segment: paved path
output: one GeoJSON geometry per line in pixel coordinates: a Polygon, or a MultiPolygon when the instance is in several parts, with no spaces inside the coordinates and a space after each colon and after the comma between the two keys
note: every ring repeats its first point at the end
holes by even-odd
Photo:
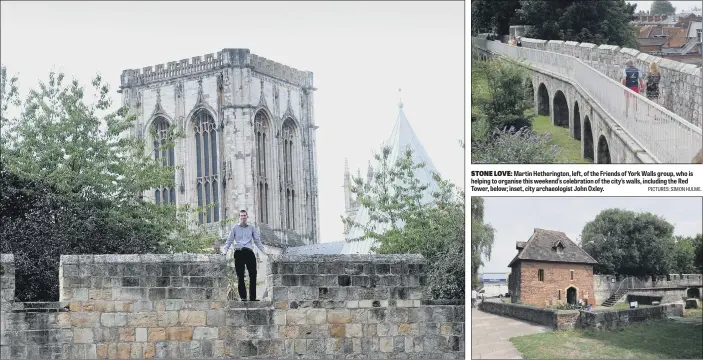
{"type": "Polygon", "coordinates": [[[521,359],[523,358],[508,339],[513,337],[551,331],[546,327],[536,325],[516,319],[501,316],[481,311],[472,307],[471,312],[471,325],[472,329],[471,338],[472,344],[471,351],[472,359],[521,359]]]}

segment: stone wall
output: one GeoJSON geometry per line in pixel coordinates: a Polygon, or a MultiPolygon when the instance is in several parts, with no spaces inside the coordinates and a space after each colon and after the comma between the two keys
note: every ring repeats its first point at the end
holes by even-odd
{"type": "Polygon", "coordinates": [[[15,281],[14,277],[15,275],[14,256],[11,254],[0,254],[0,314],[4,314],[11,306],[14,299],[15,287],[15,281]]]}
{"type": "MultiPolygon", "coordinates": [[[[3,312],[0,340],[0,358],[221,358],[225,357],[270,358],[424,358],[431,357],[464,358],[464,305],[428,301],[424,299],[424,259],[420,256],[273,256],[269,264],[269,293],[274,299],[257,302],[227,301],[226,267],[223,255],[171,255],[126,255],[62,256],[60,271],[62,301],[53,303],[16,303],[9,301],[3,312]]],[[[11,257],[3,255],[3,285],[12,284],[8,279],[11,257]]]]}
{"type": "MultiPolygon", "coordinates": [[[[626,280],[621,287],[637,289],[628,293],[652,296],[660,296],[669,295],[661,300],[663,303],[670,302],[680,302],[682,296],[686,296],[686,287],[696,287],[703,288],[703,275],[699,274],[671,274],[669,275],[658,275],[653,278],[649,277],[638,278],[634,277],[626,277],[610,275],[594,275],[594,290],[599,304],[601,303],[617,290],[623,280],[626,280]],[[659,293],[652,289],[670,289],[667,294],[663,293],[659,293]],[[680,288],[678,291],[671,288],[680,288]]],[[[624,297],[618,302],[624,302],[626,297],[624,297]]]]}
{"type": "Polygon", "coordinates": [[[666,319],[667,315],[678,316],[683,316],[683,304],[669,304],[637,309],[588,311],[576,310],[559,310],[539,308],[525,305],[486,301],[480,304],[480,308],[485,311],[503,316],[512,317],[549,327],[556,330],[568,330],[576,328],[589,329],[608,329],[626,326],[632,323],[645,321],[666,319]]]}
{"type": "Polygon", "coordinates": [[[696,126],[701,127],[703,122],[703,79],[702,68],[691,64],[687,64],[642,53],[637,50],[610,45],[598,45],[587,43],[568,42],[553,40],[548,41],[539,39],[522,38],[523,47],[533,48],[575,56],[609,77],[619,82],[627,60],[631,59],[635,62],[635,66],[645,75],[649,72],[649,64],[653,62],[658,64],[661,72],[660,95],[659,104],[690,122],[696,126]]]}
{"type": "Polygon", "coordinates": [[[481,310],[500,315],[516,318],[545,326],[558,330],[566,330],[574,328],[578,317],[578,311],[570,310],[557,310],[545,308],[539,308],[528,305],[505,303],[498,301],[485,301],[480,304],[481,310]]]}
{"type": "Polygon", "coordinates": [[[644,308],[617,310],[606,310],[590,312],[585,311],[581,311],[578,323],[578,328],[589,329],[611,329],[626,326],[633,323],[651,320],[659,320],[666,319],[667,315],[682,316],[683,312],[683,305],[679,304],[668,304],[644,308]]]}

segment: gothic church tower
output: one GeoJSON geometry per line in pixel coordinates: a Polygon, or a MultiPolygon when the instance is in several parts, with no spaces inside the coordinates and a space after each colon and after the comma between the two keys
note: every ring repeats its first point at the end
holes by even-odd
{"type": "Polygon", "coordinates": [[[237,218],[240,209],[247,209],[250,221],[261,230],[263,243],[273,246],[314,244],[319,241],[319,212],[315,137],[313,76],[311,72],[297,70],[250,53],[249,49],[225,49],[217,53],[138,69],[124,70],[121,77],[122,100],[139,119],[130,136],[139,136],[164,165],[181,165],[184,169],[174,173],[176,188],[155,189],[144,195],[157,203],[171,202],[209,208],[202,214],[194,215],[195,222],[224,238],[233,224],[222,223],[225,218],[237,218]],[[172,127],[186,136],[177,138],[175,148],[169,151],[161,151],[157,146],[166,139],[172,127]]]}

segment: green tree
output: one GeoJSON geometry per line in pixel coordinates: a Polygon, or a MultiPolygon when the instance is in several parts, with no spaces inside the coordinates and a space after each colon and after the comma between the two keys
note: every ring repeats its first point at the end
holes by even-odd
{"type": "Polygon", "coordinates": [[[613,274],[635,276],[649,276],[669,273],[672,267],[672,259],[670,255],[675,245],[673,234],[674,226],[659,216],[649,213],[636,213],[632,211],[617,209],[609,209],[603,211],[584,226],[581,235],[582,248],[598,262],[594,267],[594,272],[601,274],[613,274]]]}
{"type": "Polygon", "coordinates": [[[520,0],[504,0],[500,1],[490,0],[471,0],[471,14],[472,34],[484,33],[489,32],[494,32],[500,35],[508,34],[510,26],[513,24],[516,10],[520,8],[520,0]]]}
{"type": "Polygon", "coordinates": [[[151,213],[160,211],[160,207],[131,204],[118,204],[114,201],[94,198],[87,199],[77,194],[63,193],[46,181],[23,178],[8,171],[0,160],[0,236],[3,240],[0,245],[0,253],[11,253],[15,255],[16,274],[15,295],[19,301],[59,301],[59,277],[58,268],[60,255],[85,254],[124,254],[159,253],[165,250],[161,244],[167,237],[157,223],[147,221],[155,217],[151,213]]]}
{"type": "Polygon", "coordinates": [[[483,264],[483,258],[490,260],[496,230],[489,224],[485,223],[484,218],[484,200],[480,197],[471,197],[471,281],[472,287],[478,286],[479,282],[478,270],[483,264]]]}
{"type": "Polygon", "coordinates": [[[670,1],[662,0],[654,0],[651,6],[650,11],[650,15],[672,15],[676,13],[676,9],[670,1]]]}
{"type": "MultiPolygon", "coordinates": [[[[160,244],[166,251],[181,252],[195,252],[206,251],[216,239],[195,226],[191,212],[203,210],[168,204],[157,207],[142,199],[142,194],[155,188],[175,186],[174,181],[175,168],[162,166],[153,157],[142,138],[124,136],[134,125],[136,117],[128,112],[126,106],[110,113],[109,87],[97,76],[92,82],[92,92],[87,94],[85,89],[75,80],[66,85],[64,74],[50,72],[48,82],[40,82],[38,89],[31,89],[24,103],[22,113],[16,118],[8,118],[6,104],[17,105],[16,77],[7,81],[6,70],[3,66],[2,75],[3,116],[1,150],[7,171],[32,181],[43,181],[55,188],[58,193],[88,201],[109,201],[113,204],[112,211],[115,218],[131,218],[137,212],[143,221],[157,226],[162,235],[160,244]]],[[[169,149],[181,134],[173,133],[170,142],[162,146],[169,149]]]]}
{"type": "Polygon", "coordinates": [[[638,48],[635,29],[629,22],[634,18],[635,5],[629,4],[624,0],[604,0],[592,1],[570,0],[557,1],[547,0],[520,0],[521,7],[517,12],[521,23],[533,26],[526,36],[547,40],[558,40],[584,42],[589,42],[599,45],[603,44],[616,45],[623,47],[638,48]]]}
{"type": "Polygon", "coordinates": [[[694,264],[696,268],[699,272],[703,272],[703,234],[697,234],[695,238],[694,239],[694,245],[695,249],[694,254],[694,264]]]}
{"type": "Polygon", "coordinates": [[[465,230],[464,191],[459,190],[450,182],[442,179],[438,174],[432,174],[439,188],[431,192],[431,203],[425,202],[428,185],[420,182],[415,175],[415,171],[424,167],[423,163],[413,163],[411,150],[407,149],[394,163],[390,158],[391,148],[385,147],[374,156],[377,164],[370,182],[360,178],[353,178],[352,193],[356,194],[360,204],[368,210],[370,221],[364,224],[356,222],[352,217],[341,218],[346,224],[363,229],[363,235],[357,239],[350,240],[375,239],[377,243],[372,250],[380,254],[401,254],[405,253],[422,254],[426,260],[428,289],[434,298],[449,299],[463,299],[465,272],[464,266],[465,230]]]}
{"type": "Polygon", "coordinates": [[[531,127],[532,116],[527,115],[533,104],[528,71],[516,62],[505,59],[492,58],[486,61],[472,61],[472,114],[488,121],[491,130],[502,130],[507,128],[514,127],[519,130],[525,127],[531,127]]]}
{"type": "Polygon", "coordinates": [[[675,236],[675,242],[674,249],[672,253],[672,272],[680,274],[689,274],[697,272],[697,267],[695,261],[696,239],[692,237],[675,236]]]}

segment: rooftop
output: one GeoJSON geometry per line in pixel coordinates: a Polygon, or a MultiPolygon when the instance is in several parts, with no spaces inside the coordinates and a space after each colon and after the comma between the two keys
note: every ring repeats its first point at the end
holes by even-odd
{"type": "Polygon", "coordinates": [[[231,67],[250,67],[255,71],[290,83],[297,86],[313,88],[313,73],[308,71],[301,71],[251,53],[249,49],[240,49],[226,48],[221,51],[200,56],[145,67],[141,69],[127,69],[122,72],[121,83],[121,88],[145,85],[149,83],[162,81],[188,75],[192,75],[211,72],[220,69],[231,67]]]}
{"type": "Polygon", "coordinates": [[[520,260],[527,260],[553,262],[572,263],[597,264],[597,262],[574,242],[568,238],[564,232],[558,231],[535,228],[533,233],[529,240],[525,243],[517,255],[508,266],[511,267],[520,260]],[[562,251],[556,251],[561,245],[562,251]]]}

